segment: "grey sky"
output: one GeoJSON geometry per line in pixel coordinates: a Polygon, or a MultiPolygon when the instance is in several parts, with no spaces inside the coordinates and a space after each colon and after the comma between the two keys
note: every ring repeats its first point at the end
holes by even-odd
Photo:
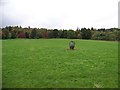
{"type": "Polygon", "coordinates": [[[85,27],[88,28],[94,27],[95,28],[107,28],[118,27],[118,1],[120,0],[1,0],[0,3],[0,14],[2,14],[2,24],[0,24],[0,27],[3,27],[7,25],[20,25],[24,27],[30,26],[32,27],[45,28],[49,28],[68,29],[76,29],[78,25],[79,28],[85,27]]]}

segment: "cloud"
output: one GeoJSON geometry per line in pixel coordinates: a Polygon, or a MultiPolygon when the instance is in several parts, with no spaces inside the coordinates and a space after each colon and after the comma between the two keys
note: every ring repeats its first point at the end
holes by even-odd
{"type": "Polygon", "coordinates": [[[117,20],[118,6],[117,8],[118,2],[119,0],[78,0],[5,0],[3,3],[3,0],[2,1],[3,4],[0,7],[2,7],[2,15],[3,15],[2,27],[8,25],[18,25],[27,26],[38,27],[55,28],[76,29],[77,26],[81,27],[79,28],[85,27],[89,28],[93,27],[97,28],[101,28],[105,27],[106,28],[117,27],[117,20]]]}

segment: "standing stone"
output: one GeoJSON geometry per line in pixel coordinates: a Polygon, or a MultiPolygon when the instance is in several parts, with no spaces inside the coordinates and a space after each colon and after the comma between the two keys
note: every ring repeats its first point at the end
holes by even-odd
{"type": "Polygon", "coordinates": [[[70,41],[69,46],[69,48],[73,50],[75,46],[75,42],[74,41],[70,41]]]}

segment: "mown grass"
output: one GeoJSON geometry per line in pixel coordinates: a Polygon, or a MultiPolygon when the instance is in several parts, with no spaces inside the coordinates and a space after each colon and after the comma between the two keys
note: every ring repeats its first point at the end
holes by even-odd
{"type": "Polygon", "coordinates": [[[2,48],[3,50],[2,54],[3,66],[3,88],[114,88],[118,87],[118,43],[116,42],[103,41],[83,40],[73,40],[76,42],[76,46],[75,50],[69,50],[68,45],[68,44],[70,40],[68,39],[20,39],[17,39],[13,40],[3,40],[3,44],[2,48]]]}
{"type": "Polygon", "coordinates": [[[2,89],[2,40],[0,40],[0,89],[2,89]]]}

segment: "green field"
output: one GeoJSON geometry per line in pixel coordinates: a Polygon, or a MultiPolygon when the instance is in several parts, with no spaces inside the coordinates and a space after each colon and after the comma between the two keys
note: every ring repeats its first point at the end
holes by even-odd
{"type": "Polygon", "coordinates": [[[2,50],[3,48],[2,55],[3,73],[2,71],[3,79],[3,83],[2,81],[3,88],[117,88],[118,86],[118,42],[106,41],[83,40],[73,40],[77,43],[76,44],[75,50],[69,50],[68,45],[70,39],[17,39],[13,40],[3,40],[2,45],[2,50]]]}

